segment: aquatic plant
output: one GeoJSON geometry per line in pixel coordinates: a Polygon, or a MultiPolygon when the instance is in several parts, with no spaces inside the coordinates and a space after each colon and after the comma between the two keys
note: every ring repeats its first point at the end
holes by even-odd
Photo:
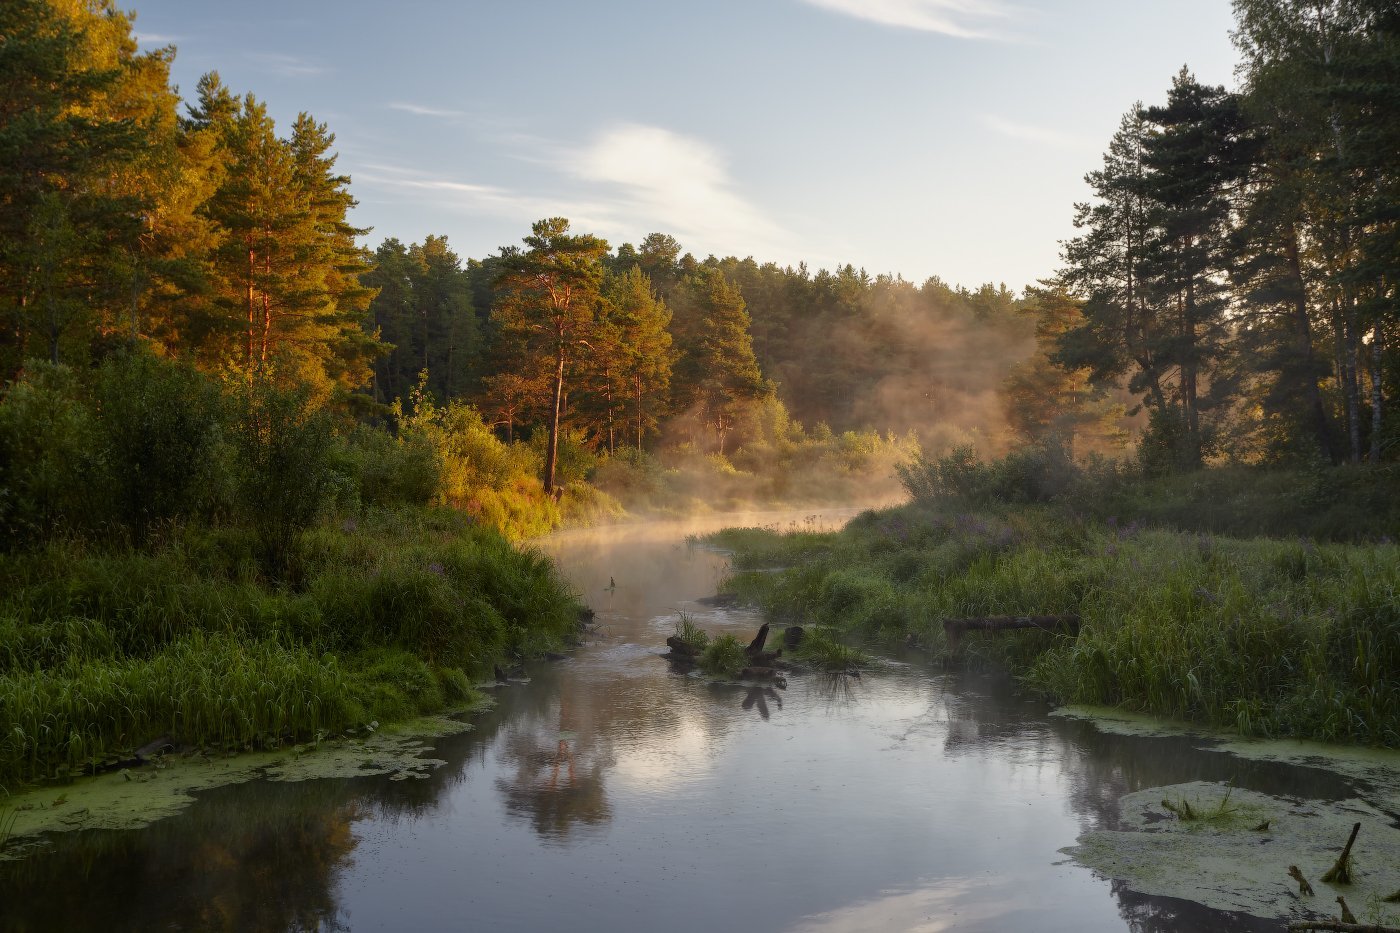
{"type": "Polygon", "coordinates": [[[1226,822],[1236,815],[1237,808],[1231,805],[1230,800],[1234,787],[1229,787],[1222,798],[1212,805],[1203,807],[1197,802],[1194,806],[1190,799],[1183,795],[1178,797],[1175,801],[1165,798],[1161,802],[1162,807],[1170,812],[1183,822],[1209,824],[1226,822]]]}
{"type": "Polygon", "coordinates": [[[699,666],[705,672],[715,676],[736,677],[748,663],[744,643],[731,633],[723,633],[713,638],[699,656],[699,666]]]}
{"type": "Polygon", "coordinates": [[[710,637],[708,633],[696,625],[692,616],[684,611],[680,611],[674,628],[674,635],[687,645],[702,651],[710,644],[710,637]]]}
{"type": "Polygon", "coordinates": [[[827,630],[819,628],[805,629],[805,636],[793,653],[802,661],[825,672],[840,673],[857,671],[871,663],[866,653],[857,648],[841,643],[827,630]]]}

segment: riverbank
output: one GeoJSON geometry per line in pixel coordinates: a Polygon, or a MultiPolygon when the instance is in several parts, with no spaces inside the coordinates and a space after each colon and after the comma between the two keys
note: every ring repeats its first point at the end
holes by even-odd
{"type": "Polygon", "coordinates": [[[103,548],[57,539],[34,549],[0,555],[0,784],[8,790],[117,765],[149,743],[226,753],[303,742],[465,705],[477,698],[472,684],[490,676],[496,664],[565,647],[576,634],[582,607],[548,559],[449,509],[409,508],[363,511],[359,517],[326,522],[306,531],[297,546],[295,574],[280,581],[260,572],[255,537],[240,529],[189,527],[156,549],[103,548]]]}
{"type": "Polygon", "coordinates": [[[1392,544],[1332,544],[1196,534],[1073,517],[1051,507],[1021,506],[966,511],[925,503],[862,514],[839,533],[813,534],[737,528],[711,536],[711,543],[733,550],[735,571],[727,588],[764,608],[776,620],[828,626],[848,638],[889,645],[915,643],[937,654],[946,652],[943,619],[1001,615],[1079,615],[1078,638],[1037,631],[967,634],[960,647],[969,661],[1007,665],[1029,687],[1060,702],[1108,706],[1230,729],[1249,736],[1286,736],[1400,748],[1400,693],[1389,674],[1400,666],[1400,549],[1392,544]]]}

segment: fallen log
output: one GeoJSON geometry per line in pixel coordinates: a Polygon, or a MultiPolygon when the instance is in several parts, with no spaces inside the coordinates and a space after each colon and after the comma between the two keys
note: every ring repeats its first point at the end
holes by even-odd
{"type": "Polygon", "coordinates": [[[963,635],[969,631],[990,631],[995,632],[1024,629],[1037,629],[1077,636],[1080,625],[1080,616],[1076,614],[1057,615],[989,616],[958,619],[945,619],[943,623],[949,651],[955,653],[963,635]]]}
{"type": "Polygon", "coordinates": [[[754,639],[750,643],[745,650],[746,654],[752,658],[762,654],[763,650],[770,628],[770,624],[765,622],[760,628],[754,639]]]}
{"type": "Polygon", "coordinates": [[[701,652],[700,647],[684,640],[678,636],[673,635],[666,638],[666,644],[675,654],[690,658],[698,656],[701,652]]]}
{"type": "Polygon", "coordinates": [[[1369,924],[1345,923],[1347,922],[1326,920],[1327,921],[1298,921],[1289,924],[1288,929],[1291,933],[1295,931],[1335,931],[1335,933],[1400,933],[1400,928],[1369,924]]]}

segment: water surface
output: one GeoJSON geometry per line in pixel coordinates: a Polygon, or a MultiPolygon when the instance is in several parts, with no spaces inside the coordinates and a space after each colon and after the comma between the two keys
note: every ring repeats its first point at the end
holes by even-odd
{"type": "MultiPolygon", "coordinates": [[[[1188,902],[1139,896],[1069,861],[1059,851],[1084,832],[1115,825],[1117,798],[1140,788],[1198,780],[1234,782],[1261,791],[1342,799],[1350,792],[1343,779],[1325,772],[1200,751],[1190,739],[1103,735],[1086,722],[1049,716],[1046,704],[1017,696],[1005,679],[947,673],[922,658],[903,659],[887,672],[858,678],[794,675],[785,690],[728,684],[674,671],[658,655],[681,609],[710,631],[732,630],[747,638],[762,621],[753,611],[704,607],[725,572],[725,556],[685,544],[685,533],[735,523],[733,518],[565,533],[543,542],[597,613],[598,632],[568,660],[532,664],[527,679],[497,689],[498,706],[465,735],[433,740],[433,756],[449,762],[425,780],[358,779],[252,783],[205,792],[186,813],[138,831],[67,833],[23,862],[0,865],[0,930],[280,930],[707,931],[1164,931],[1279,930],[1283,925],[1208,910],[1188,902]]],[[[815,527],[842,522],[850,513],[751,516],[749,523],[815,527]]]]}

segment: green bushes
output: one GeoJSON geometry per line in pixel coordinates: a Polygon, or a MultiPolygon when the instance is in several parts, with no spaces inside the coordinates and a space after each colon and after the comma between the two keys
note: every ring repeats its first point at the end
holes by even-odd
{"type": "Polygon", "coordinates": [[[187,366],[135,352],[106,361],[99,369],[91,393],[97,457],[102,467],[101,493],[110,506],[113,523],[128,530],[136,543],[144,543],[153,530],[171,521],[208,513],[217,501],[217,492],[222,480],[217,447],[223,442],[224,404],[217,385],[187,366]]]}
{"type": "Polygon", "coordinates": [[[956,448],[946,456],[932,460],[921,457],[899,467],[900,479],[913,501],[930,508],[996,510],[1049,503],[1065,516],[1141,523],[1241,537],[1300,535],[1324,540],[1353,541],[1400,537],[1400,466],[1395,464],[1333,467],[1316,464],[1308,468],[1273,468],[1227,465],[1189,471],[1167,470],[1155,461],[1135,464],[1094,459],[1076,464],[1058,444],[1048,443],[1020,449],[998,460],[981,462],[970,447],[956,448]]]}

